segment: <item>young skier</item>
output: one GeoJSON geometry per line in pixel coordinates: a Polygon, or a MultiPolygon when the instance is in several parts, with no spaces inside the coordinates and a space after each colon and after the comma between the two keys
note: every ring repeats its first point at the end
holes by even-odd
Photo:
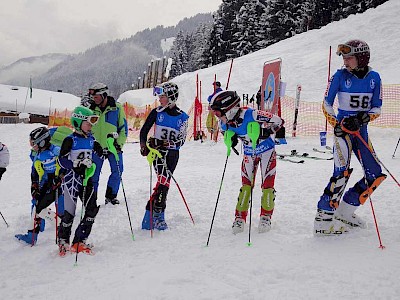
{"type": "Polygon", "coordinates": [[[31,191],[33,208],[31,214],[32,218],[31,225],[31,229],[29,229],[27,234],[20,234],[14,235],[17,239],[32,245],[36,244],[39,232],[43,230],[44,223],[42,219],[49,218],[56,218],[55,213],[49,209],[49,205],[52,204],[61,193],[60,187],[61,183],[57,168],[57,157],[60,151],[60,147],[52,145],[50,142],[51,138],[49,130],[45,127],[40,127],[33,130],[30,134],[30,144],[32,148],[30,156],[32,161],[31,176],[31,191]]]}
{"type": "Polygon", "coordinates": [[[97,198],[96,190],[94,188],[92,179],[90,176],[86,188],[82,185],[85,178],[86,170],[92,168],[93,163],[92,156],[94,151],[102,152],[102,148],[95,140],[91,132],[92,125],[96,124],[99,118],[88,108],[79,106],[74,109],[71,118],[71,123],[74,128],[74,132],[69,136],[64,139],[61,147],[59,159],[60,164],[63,169],[64,178],[63,182],[64,202],[64,215],[61,221],[58,235],[59,239],[58,243],[60,256],[64,256],[70,249],[73,252],[82,252],[92,254],[91,246],[85,243],[90,234],[94,221],[99,209],[96,202],[97,198]],[[82,200],[85,207],[85,213],[80,223],[76,229],[71,248],[70,247],[70,240],[71,230],[75,214],[78,196],[82,200]]]}
{"type": "Polygon", "coordinates": [[[371,69],[368,65],[370,58],[370,49],[366,42],[359,40],[351,40],[338,46],[337,55],[343,57],[344,67],[336,72],[329,81],[322,108],[327,120],[334,128],[333,150],[334,154],[334,169],[333,174],[318,203],[314,226],[314,235],[337,235],[348,231],[348,227],[366,227],[366,223],[354,213],[357,208],[367,200],[369,195],[373,192],[386,177],[382,172],[380,165],[374,158],[369,149],[364,145],[360,139],[351,133],[359,131],[365,142],[372,146],[371,142],[368,136],[367,126],[369,122],[380,116],[382,102],[381,95],[381,80],[379,74],[371,69]],[[352,150],[360,162],[364,171],[364,177],[345,193],[341,202],[340,200],[352,171],[350,164],[352,150]],[[337,116],[332,106],[336,96],[338,97],[338,111],[337,116]]]}
{"type": "Polygon", "coordinates": [[[9,151],[6,145],[0,142],[0,181],[2,177],[2,176],[6,171],[6,169],[9,164],[9,160],[10,156],[9,151]]]}
{"type": "Polygon", "coordinates": [[[185,143],[189,116],[177,107],[176,103],[179,93],[178,86],[171,82],[166,82],[154,88],[154,95],[159,97],[160,106],[152,110],[148,116],[140,132],[140,148],[141,155],[146,156],[150,153],[146,144],[147,136],[151,128],[155,123],[155,130],[154,137],[150,137],[148,142],[151,148],[154,148],[160,151],[162,158],[156,158],[153,163],[157,177],[157,183],[151,196],[146,206],[146,211],[142,223],[142,229],[148,230],[152,229],[164,230],[168,228],[164,214],[166,206],[167,195],[169,188],[171,177],[177,165],[179,158],[179,149],[185,143]],[[149,224],[151,216],[154,224],[149,224]],[[152,207],[152,217],[150,213],[150,207],[152,207]]]}
{"type": "Polygon", "coordinates": [[[275,192],[274,185],[276,170],[276,157],[274,135],[283,125],[284,121],[278,116],[265,111],[255,110],[251,108],[240,107],[240,99],[235,91],[222,91],[213,96],[210,105],[215,114],[219,119],[221,123],[221,129],[223,132],[230,130],[234,132],[232,139],[232,147],[236,146],[239,138],[242,142],[244,155],[241,168],[242,178],[242,186],[239,194],[235,212],[235,219],[232,226],[232,230],[234,234],[243,232],[248,212],[250,198],[255,181],[255,177],[258,165],[260,165],[262,179],[261,184],[262,191],[260,219],[258,229],[260,233],[269,231],[271,227],[271,219],[274,208],[275,192]],[[258,132],[257,136],[253,136],[252,132],[258,132]]]}

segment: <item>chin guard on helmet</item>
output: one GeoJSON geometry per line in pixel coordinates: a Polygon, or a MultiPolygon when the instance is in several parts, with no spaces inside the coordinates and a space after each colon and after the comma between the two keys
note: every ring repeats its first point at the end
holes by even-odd
{"type": "MultiPolygon", "coordinates": [[[[240,105],[240,98],[235,91],[221,91],[213,96],[210,102],[210,106],[211,108],[214,112],[219,112],[221,117],[222,116],[226,116],[227,120],[232,120],[237,113],[239,109],[240,105]]],[[[216,114],[218,117],[218,113],[216,114]]]]}

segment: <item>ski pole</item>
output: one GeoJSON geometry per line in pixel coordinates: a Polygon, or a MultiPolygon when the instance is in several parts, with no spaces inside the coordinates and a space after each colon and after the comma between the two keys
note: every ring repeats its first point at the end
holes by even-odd
{"type": "Polygon", "coordinates": [[[236,149],[232,147],[232,137],[236,134],[231,130],[226,130],[224,134],[224,142],[227,148],[227,154],[225,163],[220,183],[219,189],[215,206],[214,210],[211,224],[209,232],[206,246],[208,246],[215,217],[218,204],[222,187],[223,181],[225,174],[226,169],[229,156],[230,156],[231,150],[231,149],[235,150],[235,153],[237,153],[236,149]]]}
{"type": "Polygon", "coordinates": [[[0,214],[4,221],[8,229],[9,225],[6,221],[2,213],[1,212],[0,210],[0,214]]]}
{"type": "MultiPolygon", "coordinates": [[[[82,205],[81,210],[80,221],[78,226],[81,224],[86,206],[85,202],[86,200],[86,192],[88,181],[93,175],[95,171],[96,167],[97,166],[93,163],[90,168],[86,168],[85,171],[85,173],[82,182],[83,189],[82,198],[82,205]]],[[[78,260],[79,246],[80,242],[78,240],[76,252],[75,262],[74,266],[77,266],[78,260]]]]}
{"type": "MultiPolygon", "coordinates": [[[[386,247],[382,245],[382,243],[379,230],[377,221],[373,205],[371,196],[368,193],[368,197],[370,201],[370,204],[374,220],[376,230],[378,238],[380,244],[379,248],[381,248],[382,250],[386,247]]],[[[365,182],[368,188],[368,183],[366,178],[365,169],[362,160],[360,149],[358,148],[357,152],[360,163],[364,171],[364,174],[365,182]]]]}
{"type": "Polygon", "coordinates": [[[377,156],[374,152],[374,151],[367,143],[362,137],[359,131],[360,130],[355,131],[351,131],[342,126],[343,120],[342,121],[341,126],[344,132],[354,135],[361,141],[370,152],[378,164],[380,164],[389,174],[399,187],[400,187],[400,184],[394,176],[386,167],[382,162],[377,156]]]}
{"type": "Polygon", "coordinates": [[[188,205],[181,189],[178,183],[174,177],[172,173],[169,169],[166,163],[166,160],[161,158],[161,160],[168,173],[171,177],[175,183],[181,196],[184,203],[186,207],[191,219],[193,224],[195,224],[195,223],[188,205]]]}
{"type": "Polygon", "coordinates": [[[400,140],[400,136],[398,140],[398,141],[393,154],[392,157],[393,159],[395,156],[395,154],[397,150],[400,140]]]}
{"type": "Polygon", "coordinates": [[[223,171],[222,176],[220,183],[219,189],[215,206],[214,211],[210,228],[209,232],[206,246],[208,246],[214,221],[218,204],[222,187],[224,177],[228,160],[229,156],[229,154],[227,154],[225,163],[223,171]]]}
{"type": "Polygon", "coordinates": [[[149,193],[150,213],[150,223],[151,239],[153,236],[153,212],[151,195],[152,187],[152,165],[157,156],[159,158],[163,157],[162,156],[161,153],[157,150],[153,148],[152,149],[147,141],[146,144],[146,145],[149,150],[149,152],[146,158],[149,164],[150,172],[150,182],[149,193]]]}
{"type": "Polygon", "coordinates": [[[128,206],[127,199],[126,195],[122,178],[122,175],[119,162],[119,156],[116,149],[114,145],[114,141],[115,141],[114,137],[107,137],[107,140],[106,140],[109,151],[113,154],[115,158],[121,184],[122,189],[126,206],[127,213],[130,227],[132,240],[135,240],[133,232],[132,224],[131,223],[131,219],[128,206]]]}

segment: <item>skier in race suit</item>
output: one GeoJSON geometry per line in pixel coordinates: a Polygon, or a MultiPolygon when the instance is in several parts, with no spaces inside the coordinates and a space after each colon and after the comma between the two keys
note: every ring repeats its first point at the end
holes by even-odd
{"type": "MultiPolygon", "coordinates": [[[[61,180],[58,173],[57,158],[61,148],[50,143],[51,137],[49,130],[45,127],[40,127],[33,130],[30,134],[30,144],[32,148],[30,155],[32,161],[31,174],[31,184],[32,206],[30,228],[26,234],[18,234],[14,236],[19,240],[31,245],[36,244],[38,238],[39,232],[44,230],[44,219],[55,221],[56,215],[48,206],[54,202],[62,208],[63,206],[61,195],[61,180]]],[[[63,208],[57,211],[60,217],[63,213],[63,208]]]]}
{"type": "Polygon", "coordinates": [[[175,105],[179,95],[179,90],[177,85],[171,82],[167,82],[155,87],[154,88],[154,95],[159,97],[160,106],[152,110],[146,120],[140,132],[140,151],[143,156],[149,155],[149,150],[146,145],[147,135],[154,124],[155,130],[154,136],[149,138],[148,142],[151,148],[158,149],[162,157],[157,157],[153,163],[157,177],[157,182],[153,192],[146,206],[146,211],[142,223],[142,229],[150,230],[151,229],[164,230],[168,228],[165,218],[166,201],[172,175],[177,165],[179,158],[179,150],[185,142],[187,133],[188,121],[189,116],[175,105]]]}
{"type": "Polygon", "coordinates": [[[64,256],[67,251],[78,252],[92,253],[90,247],[86,242],[91,232],[92,226],[99,209],[97,202],[97,194],[93,184],[92,177],[88,179],[86,188],[83,185],[83,181],[89,170],[93,168],[93,151],[102,152],[102,148],[95,140],[91,132],[92,125],[96,124],[99,118],[87,107],[78,106],[74,110],[71,117],[71,123],[74,128],[74,132],[63,140],[60,152],[59,160],[64,176],[63,185],[62,185],[64,196],[64,214],[59,228],[58,241],[60,256],[64,256]],[[70,248],[70,236],[75,214],[78,197],[82,200],[85,207],[84,211],[85,213],[75,232],[74,239],[70,248]]]}
{"type": "Polygon", "coordinates": [[[368,135],[368,123],[380,116],[382,103],[381,92],[381,80],[379,74],[369,67],[370,51],[368,44],[360,40],[351,40],[338,46],[336,55],[343,56],[344,68],[338,70],[329,81],[322,107],[324,114],[328,121],[334,128],[333,146],[334,164],[333,174],[324,190],[317,205],[317,211],[314,224],[314,235],[335,235],[345,233],[352,227],[366,227],[366,222],[354,213],[357,208],[364,203],[372,193],[386,177],[382,172],[380,165],[375,159],[369,148],[374,152],[371,141],[368,135]],[[347,183],[352,172],[350,165],[351,155],[353,151],[364,171],[364,176],[352,187],[344,193],[347,183]],[[333,106],[336,95],[338,99],[338,112],[336,115],[333,106]],[[370,147],[366,146],[354,133],[360,133],[362,138],[370,147]]]}
{"type": "Polygon", "coordinates": [[[239,138],[242,142],[243,148],[243,158],[241,170],[242,178],[242,185],[239,194],[235,212],[235,219],[232,226],[233,233],[236,234],[244,231],[244,226],[248,212],[250,198],[255,181],[258,166],[260,166],[262,179],[261,184],[262,191],[260,217],[258,231],[262,233],[270,230],[271,226],[271,218],[274,210],[275,192],[274,186],[276,171],[276,157],[274,136],[277,131],[283,126],[284,122],[280,117],[269,112],[244,107],[240,107],[240,99],[235,91],[222,91],[213,96],[210,104],[211,108],[215,114],[221,121],[221,130],[224,132],[228,130],[233,131],[232,142],[232,147],[236,146],[239,138]],[[253,140],[250,132],[254,130],[259,130],[258,136],[253,140]]]}

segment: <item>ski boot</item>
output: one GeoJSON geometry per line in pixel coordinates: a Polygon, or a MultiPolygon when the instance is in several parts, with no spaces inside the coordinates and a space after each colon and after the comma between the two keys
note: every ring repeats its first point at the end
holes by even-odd
{"type": "Polygon", "coordinates": [[[92,249],[94,247],[91,245],[87,244],[83,241],[79,242],[77,242],[73,244],[70,248],[70,250],[72,253],[76,253],[76,252],[80,253],[84,253],[90,255],[94,255],[94,253],[92,249]]]}
{"type": "Polygon", "coordinates": [[[258,227],[258,232],[260,233],[264,233],[270,230],[271,228],[271,216],[269,215],[261,215],[258,227]]]}
{"type": "Polygon", "coordinates": [[[112,198],[105,198],[105,204],[107,205],[109,203],[113,204],[111,205],[116,205],[120,204],[119,200],[115,198],[111,199],[112,198]]]}
{"type": "Polygon", "coordinates": [[[65,240],[64,239],[60,239],[58,243],[59,249],[59,256],[61,257],[65,257],[68,252],[70,252],[70,247],[69,243],[65,240]]]}
{"type": "Polygon", "coordinates": [[[164,212],[159,213],[153,212],[152,221],[152,228],[150,225],[150,211],[146,210],[145,214],[142,221],[142,229],[147,230],[155,229],[160,230],[164,230],[168,229],[168,225],[165,221],[164,212]]]}
{"type": "Polygon", "coordinates": [[[37,241],[38,235],[40,231],[40,227],[39,226],[35,228],[37,229],[32,230],[28,230],[27,234],[18,234],[14,236],[19,240],[33,246],[34,245],[38,242],[37,241]]]}
{"type": "Polygon", "coordinates": [[[335,219],[334,218],[334,212],[332,211],[326,211],[319,209],[317,209],[317,213],[315,217],[314,224],[314,234],[315,236],[319,236],[340,235],[346,233],[349,231],[348,227],[342,222],[335,219]]]}
{"type": "Polygon", "coordinates": [[[168,226],[166,222],[165,223],[164,212],[156,213],[155,211],[153,214],[153,228],[162,231],[168,229],[168,226]]]}
{"type": "Polygon", "coordinates": [[[233,221],[232,230],[233,234],[235,234],[235,235],[244,231],[245,220],[241,218],[236,217],[234,223],[233,221]]]}
{"type": "Polygon", "coordinates": [[[352,205],[342,200],[339,205],[335,213],[335,219],[336,219],[351,227],[355,227],[366,228],[366,222],[354,213],[357,208],[357,206],[352,205]]]}

